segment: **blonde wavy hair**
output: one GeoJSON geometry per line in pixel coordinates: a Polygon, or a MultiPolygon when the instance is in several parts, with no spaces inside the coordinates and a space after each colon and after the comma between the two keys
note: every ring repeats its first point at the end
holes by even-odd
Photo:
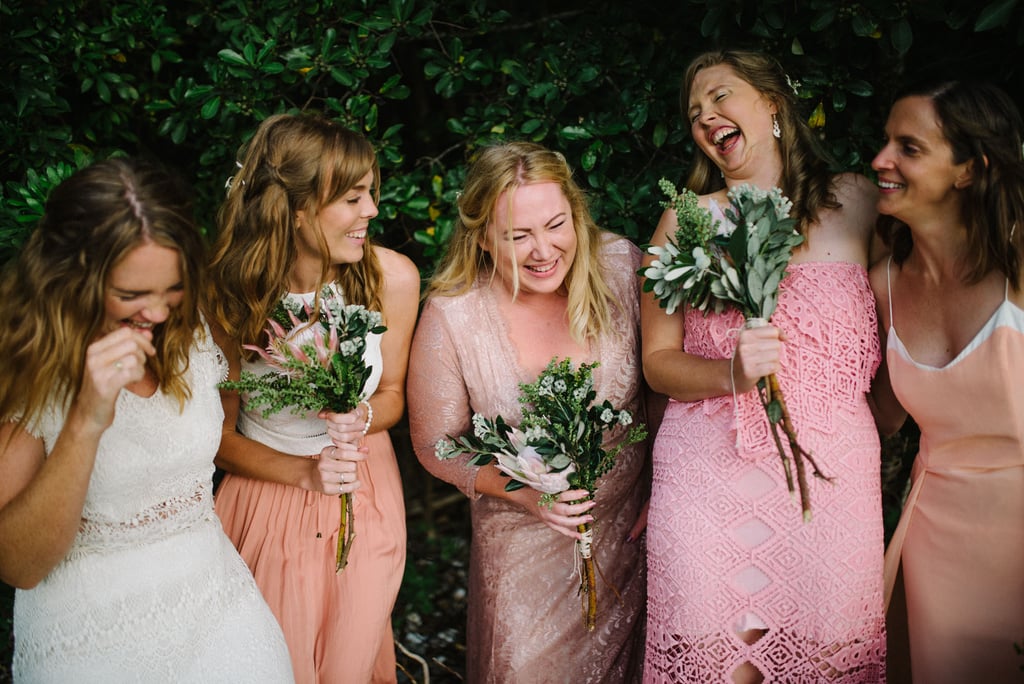
{"type": "MultiPolygon", "coordinates": [[[[801,231],[816,220],[821,209],[835,209],[840,207],[832,189],[833,174],[829,161],[818,144],[814,134],[799,113],[793,87],[779,63],[773,58],[762,53],[736,50],[705,52],[692,60],[685,72],[680,93],[680,102],[683,119],[687,122],[692,83],[700,70],[722,64],[731,67],[735,73],[776,106],[780,135],[777,141],[782,162],[782,175],[779,186],[794,205],[791,214],[801,231]]],[[[699,148],[695,146],[694,157],[685,186],[701,194],[708,194],[723,188],[725,184],[717,167],[699,148]]]]}
{"type": "Polygon", "coordinates": [[[186,376],[195,336],[202,328],[198,302],[203,286],[204,242],[194,222],[190,191],[180,180],[156,166],[134,159],[113,159],[97,162],[73,175],[51,191],[42,218],[17,259],[6,266],[0,286],[0,419],[30,426],[51,403],[66,404],[80,391],[88,346],[102,333],[106,315],[105,296],[111,271],[133,250],[144,244],[155,244],[178,251],[184,292],[181,304],[171,309],[168,319],[154,329],[153,343],[158,353],[148,361],[162,392],[177,399],[181,408],[191,395],[186,376]]]}
{"type": "MultiPolygon", "coordinates": [[[[218,235],[213,249],[205,307],[210,317],[238,344],[237,352],[251,359],[256,353],[242,349],[242,344],[258,344],[263,340],[266,322],[276,304],[287,292],[287,277],[296,257],[296,213],[303,210],[314,224],[322,258],[321,275],[315,307],[319,307],[319,291],[329,282],[332,266],[329,249],[317,219],[321,210],[352,189],[367,173],[372,171],[375,201],[379,200],[380,171],[373,147],[363,136],[321,116],[308,114],[279,114],[265,119],[239,154],[240,168],[230,183],[226,199],[218,213],[218,235]]],[[[341,266],[336,281],[348,302],[381,311],[382,268],[368,241],[361,261],[341,266]]]]}
{"type": "MultiPolygon", "coordinates": [[[[494,279],[494,265],[489,252],[482,247],[487,228],[494,220],[498,199],[504,192],[508,198],[521,186],[549,182],[558,183],[570,206],[577,240],[576,256],[564,280],[568,295],[568,315],[570,331],[574,339],[581,344],[589,337],[596,337],[609,329],[614,299],[601,274],[600,256],[603,233],[591,217],[584,193],[572,179],[572,171],[561,154],[530,142],[512,142],[484,148],[470,166],[462,193],[458,201],[459,214],[448,246],[427,289],[427,295],[456,296],[469,290],[482,273],[494,279]]],[[[496,232],[511,242],[511,229],[496,232]]],[[[519,284],[517,274],[513,286],[513,296],[518,293],[519,284]]],[[[499,246],[495,243],[490,251],[495,252],[499,246]]],[[[514,251],[510,250],[514,262],[514,251]]]]}

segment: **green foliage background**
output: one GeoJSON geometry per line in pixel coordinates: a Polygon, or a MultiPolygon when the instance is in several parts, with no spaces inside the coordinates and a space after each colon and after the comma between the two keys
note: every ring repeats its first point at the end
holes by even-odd
{"type": "Polygon", "coordinates": [[[691,149],[678,113],[678,80],[694,53],[716,46],[754,47],[776,54],[799,85],[807,110],[842,167],[864,169],[874,152],[891,94],[904,77],[985,77],[1021,93],[1020,45],[1024,40],[1024,8],[1018,0],[983,3],[865,0],[861,2],[705,0],[636,3],[455,0],[176,0],[63,0],[3,0],[0,4],[0,219],[0,262],[8,259],[37,218],[48,190],[78,166],[116,152],[158,157],[195,183],[201,224],[211,229],[225,179],[233,173],[235,152],[262,118],[279,111],[320,110],[365,133],[378,147],[386,177],[377,229],[383,242],[405,249],[428,271],[453,225],[453,198],[463,176],[465,162],[479,145],[501,138],[529,138],[564,152],[592,194],[593,208],[603,226],[643,242],[659,215],[655,180],[682,177],[691,149]]]}
{"type": "Polygon", "coordinates": [[[865,171],[878,145],[889,101],[901,83],[927,78],[983,78],[1001,84],[1020,101],[1024,76],[1020,63],[1024,32],[1024,4],[1019,0],[860,0],[651,0],[647,2],[507,0],[260,0],[0,0],[0,263],[9,260],[37,220],[50,188],[91,160],[122,153],[155,157],[181,172],[195,187],[199,222],[210,232],[226,179],[234,172],[236,151],[262,118],[280,111],[319,110],[366,134],[378,149],[384,174],[377,239],[410,255],[428,273],[451,231],[454,201],[467,161],[482,144],[504,138],[535,140],[563,152],[589,192],[599,224],[643,243],[659,217],[657,178],[682,179],[692,151],[677,105],[680,74],[693,54],[717,46],[759,48],[776,55],[799,85],[806,111],[841,167],[865,171]]]}

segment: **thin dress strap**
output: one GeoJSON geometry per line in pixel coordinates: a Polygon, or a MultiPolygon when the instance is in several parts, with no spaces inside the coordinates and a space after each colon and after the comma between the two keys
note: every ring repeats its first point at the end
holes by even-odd
{"type": "Polygon", "coordinates": [[[890,254],[887,261],[887,294],[889,310],[889,328],[894,330],[893,308],[891,286],[891,269],[892,255],[890,254]]]}

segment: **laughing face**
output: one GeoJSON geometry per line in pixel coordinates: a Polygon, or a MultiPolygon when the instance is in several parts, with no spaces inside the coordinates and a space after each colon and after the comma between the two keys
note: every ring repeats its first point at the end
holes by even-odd
{"type": "Polygon", "coordinates": [[[952,147],[944,136],[937,114],[930,98],[922,96],[911,96],[898,100],[893,106],[885,127],[886,143],[872,162],[872,168],[878,173],[879,198],[877,206],[880,213],[893,216],[910,225],[929,217],[959,216],[960,192],[970,181],[969,162],[955,163],[952,147]]]}
{"type": "Polygon", "coordinates": [[[104,297],[105,318],[102,333],[109,333],[121,327],[129,327],[151,335],[153,328],[166,321],[172,310],[181,304],[184,296],[180,254],[176,250],[153,243],[145,243],[132,250],[111,269],[104,297]]]}
{"type": "Polygon", "coordinates": [[[520,186],[512,192],[506,191],[498,196],[492,221],[488,224],[481,247],[492,253],[496,274],[510,293],[516,293],[516,284],[518,280],[518,295],[549,294],[559,292],[574,261],[577,239],[570,205],[558,183],[546,182],[520,186]]]}
{"type": "Polygon", "coordinates": [[[763,160],[777,158],[778,150],[772,131],[772,115],[776,113],[777,107],[725,63],[698,70],[689,88],[688,116],[694,141],[704,153],[727,177],[740,178],[753,175],[764,168],[762,164],[763,160]]]}
{"type": "Polygon", "coordinates": [[[314,221],[307,211],[296,211],[297,219],[296,246],[297,250],[296,268],[297,272],[320,274],[321,249],[316,230],[321,231],[329,253],[331,264],[351,264],[362,260],[368,233],[369,222],[379,213],[373,195],[374,174],[371,170],[354,186],[334,201],[321,208],[314,221]]]}

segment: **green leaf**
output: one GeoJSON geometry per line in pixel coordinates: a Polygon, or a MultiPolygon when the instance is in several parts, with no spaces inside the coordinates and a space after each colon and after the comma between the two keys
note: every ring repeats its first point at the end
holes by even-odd
{"type": "Polygon", "coordinates": [[[877,26],[870,18],[861,14],[855,14],[851,21],[851,26],[856,36],[868,37],[875,33],[877,26]]]}
{"type": "Polygon", "coordinates": [[[591,133],[587,128],[580,126],[566,126],[561,129],[562,135],[568,140],[588,140],[593,137],[591,133]]]}
{"type": "Polygon", "coordinates": [[[655,127],[652,137],[652,142],[656,148],[661,148],[664,144],[668,135],[668,126],[663,122],[658,122],[655,127]]]}
{"type": "Polygon", "coordinates": [[[248,66],[248,64],[244,58],[234,50],[228,49],[222,49],[217,53],[219,58],[225,62],[237,66],[248,66]]]}
{"type": "Polygon", "coordinates": [[[201,108],[200,113],[202,118],[208,120],[214,118],[220,109],[221,99],[219,96],[215,96],[208,100],[201,108]]]}
{"type": "Polygon", "coordinates": [[[873,95],[874,89],[872,85],[866,81],[857,79],[846,83],[846,90],[852,94],[861,97],[869,97],[873,95]]]}
{"type": "Polygon", "coordinates": [[[893,46],[900,55],[905,55],[909,50],[913,42],[913,34],[911,26],[905,17],[900,19],[892,25],[890,38],[893,46]]]}
{"type": "Polygon", "coordinates": [[[974,32],[982,32],[994,29],[1005,25],[1019,0],[997,0],[996,2],[992,2],[985,6],[979,14],[974,26],[974,32]]]}
{"type": "Polygon", "coordinates": [[[816,16],[812,20],[809,27],[812,32],[820,32],[832,24],[836,17],[837,11],[837,7],[835,3],[825,3],[825,8],[816,16]]]}

